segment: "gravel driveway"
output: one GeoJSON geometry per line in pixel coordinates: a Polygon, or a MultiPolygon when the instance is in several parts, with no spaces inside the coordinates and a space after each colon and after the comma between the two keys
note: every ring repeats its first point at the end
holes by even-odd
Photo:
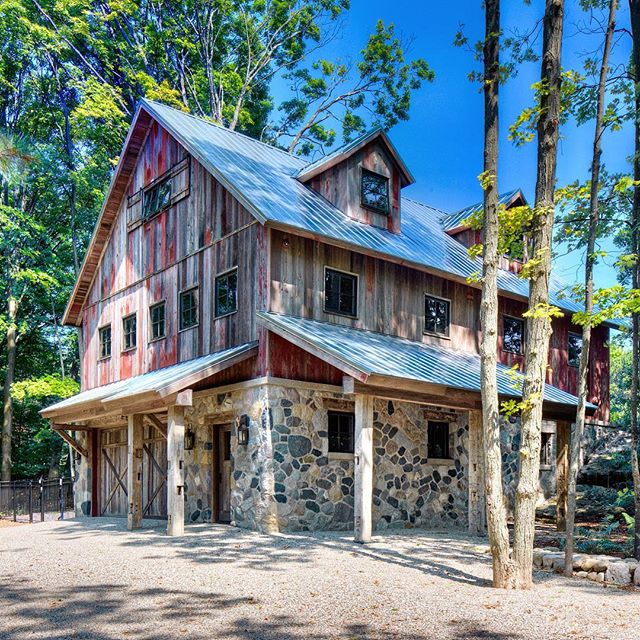
{"type": "Polygon", "coordinates": [[[503,593],[486,586],[490,573],[489,559],[471,538],[416,530],[377,537],[372,545],[355,545],[348,534],[298,534],[267,536],[223,526],[191,525],[183,538],[167,538],[158,524],[149,522],[141,532],[127,533],[124,520],[94,518],[0,528],[0,639],[5,640],[80,638],[218,639],[317,640],[326,638],[359,639],[462,639],[637,638],[640,615],[640,593],[539,573],[534,591],[503,593]]]}

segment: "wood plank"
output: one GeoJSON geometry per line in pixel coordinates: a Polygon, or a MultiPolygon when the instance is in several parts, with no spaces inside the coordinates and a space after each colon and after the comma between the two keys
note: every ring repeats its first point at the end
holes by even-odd
{"type": "Polygon", "coordinates": [[[184,435],[185,431],[184,422],[184,408],[180,406],[170,406],[168,412],[167,447],[167,462],[168,466],[167,475],[167,534],[171,536],[180,536],[184,534],[184,435]]]}
{"type": "Polygon", "coordinates": [[[127,452],[128,456],[127,475],[127,494],[129,502],[128,517],[128,529],[133,530],[141,527],[143,514],[142,495],[143,429],[143,416],[139,414],[135,414],[128,417],[128,445],[127,452]]]}

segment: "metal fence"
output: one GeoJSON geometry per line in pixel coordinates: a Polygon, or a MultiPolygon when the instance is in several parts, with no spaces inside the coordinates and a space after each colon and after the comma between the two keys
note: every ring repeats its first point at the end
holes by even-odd
{"type": "Polygon", "coordinates": [[[74,511],[73,484],[72,478],[42,479],[34,480],[0,481],[0,518],[10,518],[14,521],[32,522],[59,519],[72,516],[74,511]]]}

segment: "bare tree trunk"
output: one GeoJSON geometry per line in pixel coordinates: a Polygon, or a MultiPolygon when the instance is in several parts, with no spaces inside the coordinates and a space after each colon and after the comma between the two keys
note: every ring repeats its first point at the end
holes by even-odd
{"type": "Polygon", "coordinates": [[[480,348],[481,354],[481,384],[484,454],[486,510],[488,531],[493,563],[493,587],[509,589],[514,587],[514,567],[510,556],[509,535],[502,481],[502,460],[500,446],[499,400],[497,386],[497,341],[498,307],[497,273],[498,265],[498,193],[497,188],[499,88],[500,0],[485,0],[484,82],[484,163],[483,186],[484,193],[482,294],[480,315],[482,336],[480,348]]]}
{"type": "Polygon", "coordinates": [[[596,115],[591,173],[589,224],[585,264],[585,311],[587,322],[583,328],[578,380],[578,403],[575,428],[572,435],[567,498],[565,562],[564,576],[571,577],[573,573],[573,561],[576,505],[577,476],[580,465],[581,447],[585,424],[588,384],[588,369],[592,328],[590,320],[593,310],[593,274],[595,263],[595,246],[598,222],[598,187],[601,164],[602,141],[606,85],[610,52],[615,26],[616,9],[618,0],[610,0],[608,20],[598,85],[596,115]]]}
{"type": "Polygon", "coordinates": [[[2,454],[0,477],[2,481],[11,481],[12,451],[12,441],[13,407],[11,395],[11,388],[15,377],[16,355],[17,347],[16,343],[18,302],[14,296],[10,295],[8,302],[7,351],[7,362],[5,374],[3,394],[2,454]]]}
{"type": "MultiPolygon", "coordinates": [[[[640,256],[640,71],[640,0],[629,0],[633,49],[632,55],[634,76],[635,108],[634,126],[635,143],[633,167],[636,184],[634,191],[632,214],[632,245],[631,250],[636,256],[636,260],[632,272],[632,285],[634,289],[638,289],[640,285],[640,265],[637,256],[640,256]]],[[[632,317],[632,372],[631,395],[631,458],[632,474],[635,498],[634,557],[640,560],[640,471],[638,457],[639,431],[638,418],[638,395],[640,383],[640,316],[637,312],[632,317]]]]}
{"type": "Polygon", "coordinates": [[[533,548],[535,529],[535,510],[538,494],[541,436],[542,408],[551,324],[548,312],[548,296],[554,216],[555,212],[554,199],[560,107],[561,67],[560,63],[564,10],[564,0],[546,0],[544,20],[540,102],[540,111],[537,128],[537,170],[535,200],[536,218],[532,232],[532,256],[528,264],[530,271],[529,298],[525,352],[525,374],[523,388],[522,435],[519,456],[519,474],[516,492],[514,523],[514,546],[513,555],[516,567],[516,588],[527,589],[532,586],[533,548]]]}

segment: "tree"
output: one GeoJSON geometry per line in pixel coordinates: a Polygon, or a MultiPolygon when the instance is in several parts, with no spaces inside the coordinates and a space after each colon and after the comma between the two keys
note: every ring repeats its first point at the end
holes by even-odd
{"type": "Polygon", "coordinates": [[[514,567],[510,557],[509,535],[502,483],[502,458],[500,444],[500,422],[497,377],[498,296],[497,279],[499,252],[498,189],[498,99],[500,79],[500,0],[485,0],[485,37],[483,54],[484,72],[484,167],[482,177],[484,197],[482,235],[483,239],[482,262],[482,293],[480,314],[482,337],[480,348],[481,354],[481,388],[482,404],[486,513],[493,563],[493,586],[499,588],[514,588],[514,567]]]}
{"type": "Polygon", "coordinates": [[[522,431],[514,516],[514,535],[513,556],[516,574],[516,588],[526,589],[532,586],[533,546],[535,527],[535,508],[537,499],[541,441],[542,406],[553,308],[549,306],[549,279],[551,260],[551,250],[555,212],[554,198],[560,115],[561,81],[561,51],[564,15],[564,0],[546,0],[543,27],[541,82],[537,123],[537,164],[534,212],[531,231],[531,256],[525,267],[529,283],[529,295],[527,315],[527,339],[525,345],[525,366],[522,396],[521,427],[522,431]]]}

